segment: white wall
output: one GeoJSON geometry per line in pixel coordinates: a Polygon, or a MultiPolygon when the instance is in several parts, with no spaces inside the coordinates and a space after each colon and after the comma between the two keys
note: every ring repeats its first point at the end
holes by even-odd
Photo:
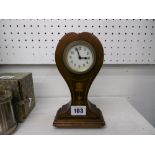
{"type": "MultiPolygon", "coordinates": [[[[155,65],[104,65],[99,74],[92,85],[90,91],[89,96],[101,97],[102,96],[122,96],[127,98],[130,102],[149,122],[155,126],[155,65]]],[[[53,97],[70,96],[69,91],[66,84],[63,79],[60,75],[55,65],[0,65],[0,73],[5,72],[32,72],[34,80],[35,96],[38,97],[53,97]]]]}

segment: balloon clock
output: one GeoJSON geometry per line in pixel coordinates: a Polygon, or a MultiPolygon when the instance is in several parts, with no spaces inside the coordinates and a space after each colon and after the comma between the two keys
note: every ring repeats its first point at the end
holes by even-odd
{"type": "Polygon", "coordinates": [[[63,77],[67,84],[71,93],[71,101],[63,106],[58,110],[54,120],[53,125],[57,127],[67,128],[99,128],[105,125],[104,118],[103,120],[102,112],[92,103],[88,99],[88,95],[89,89],[92,83],[99,71],[103,64],[104,52],[102,45],[98,39],[93,34],[86,32],[81,33],[69,33],[62,37],[57,46],[55,56],[56,64],[59,71],[63,77]]]}

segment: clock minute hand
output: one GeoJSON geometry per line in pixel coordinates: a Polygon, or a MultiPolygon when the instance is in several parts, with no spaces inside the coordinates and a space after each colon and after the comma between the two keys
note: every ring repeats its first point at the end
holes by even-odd
{"type": "Polygon", "coordinates": [[[74,49],[76,50],[78,54],[78,58],[81,59],[81,57],[77,48],[74,49]]]}

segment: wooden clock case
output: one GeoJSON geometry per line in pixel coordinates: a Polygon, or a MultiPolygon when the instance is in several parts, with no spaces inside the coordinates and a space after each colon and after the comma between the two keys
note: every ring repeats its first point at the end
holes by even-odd
{"type": "Polygon", "coordinates": [[[93,104],[88,100],[88,92],[91,85],[97,74],[102,66],[104,57],[104,51],[102,45],[98,39],[98,38],[93,35],[93,34],[86,32],[82,32],[84,33],[69,33],[62,37],[57,46],[55,56],[56,64],[59,71],[68,85],[71,95],[71,101],[68,103],[64,105],[58,110],[54,120],[53,124],[55,127],[68,128],[96,128],[103,127],[105,124],[102,114],[102,112],[93,104]],[[64,63],[63,58],[64,51],[68,44],[69,44],[74,41],[78,41],[79,40],[85,41],[92,45],[96,53],[96,60],[94,65],[90,71],[84,73],[78,74],[72,72],[67,69],[64,63]],[[71,115],[71,106],[86,106],[86,115],[84,116],[75,116],[71,115]]]}

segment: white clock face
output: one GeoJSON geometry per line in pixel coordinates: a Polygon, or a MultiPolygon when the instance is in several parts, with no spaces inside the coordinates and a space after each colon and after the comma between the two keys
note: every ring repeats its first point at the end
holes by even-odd
{"type": "Polygon", "coordinates": [[[64,55],[64,61],[67,68],[72,71],[77,73],[81,73],[89,71],[93,66],[95,62],[95,52],[92,46],[88,43],[84,41],[75,41],[71,43],[70,43],[65,50],[64,55]]]}

